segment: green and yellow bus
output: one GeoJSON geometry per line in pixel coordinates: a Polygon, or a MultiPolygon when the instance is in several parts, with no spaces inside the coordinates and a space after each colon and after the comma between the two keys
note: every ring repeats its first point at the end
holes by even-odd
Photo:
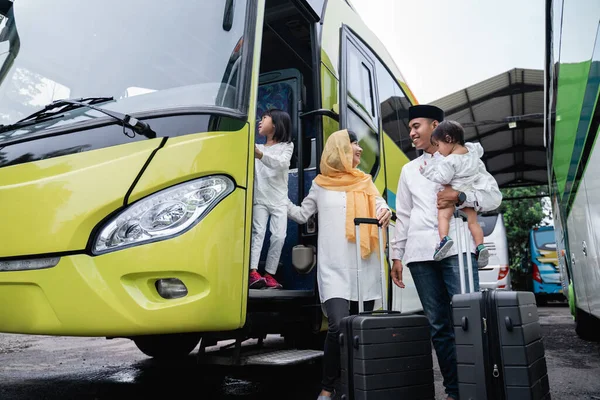
{"type": "Polygon", "coordinates": [[[600,2],[593,0],[547,0],[546,5],[545,126],[545,136],[548,158],[550,191],[553,207],[554,229],[559,268],[562,281],[562,291],[568,299],[576,325],[576,332],[581,338],[600,341],[600,174],[600,144],[599,139],[600,125],[600,2]]]}
{"type": "MultiPolygon", "coordinates": [[[[318,171],[319,157],[325,138],[342,127],[357,131],[364,151],[360,168],[372,174],[377,187],[393,209],[401,166],[417,155],[408,136],[406,110],[415,100],[386,49],[362,21],[348,0],[183,0],[172,3],[155,0],[104,1],[54,0],[0,0],[0,332],[73,336],[123,337],[132,339],[143,352],[154,357],[186,356],[201,342],[204,347],[226,339],[264,338],[268,334],[281,334],[292,347],[314,347],[326,326],[320,307],[314,266],[318,228],[314,220],[300,227],[290,221],[278,278],[284,290],[248,290],[256,122],[266,108],[282,108],[292,115],[295,150],[290,171],[289,196],[297,205],[304,197],[318,171]]],[[[398,308],[413,307],[417,292],[404,291],[407,300],[393,299],[398,308]]]]}

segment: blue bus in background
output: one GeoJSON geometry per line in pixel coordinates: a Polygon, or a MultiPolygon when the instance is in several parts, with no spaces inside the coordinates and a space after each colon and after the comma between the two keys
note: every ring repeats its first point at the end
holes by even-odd
{"type": "Polygon", "coordinates": [[[542,226],[531,230],[529,236],[529,240],[528,259],[530,263],[530,267],[532,290],[536,297],[538,305],[546,304],[548,300],[565,300],[563,293],[561,282],[561,278],[558,263],[557,250],[554,227],[552,226],[542,226]]]}

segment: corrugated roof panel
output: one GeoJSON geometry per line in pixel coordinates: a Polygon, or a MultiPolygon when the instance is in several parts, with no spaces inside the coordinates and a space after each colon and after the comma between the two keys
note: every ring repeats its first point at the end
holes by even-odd
{"type": "Polygon", "coordinates": [[[539,166],[546,166],[546,156],[545,152],[541,151],[527,151],[523,153],[524,159],[526,164],[529,164],[539,166]]]}
{"type": "Polygon", "coordinates": [[[468,101],[466,95],[464,91],[459,91],[444,97],[431,103],[444,110],[452,108],[460,104],[466,104],[468,101]]]}
{"type": "Polygon", "coordinates": [[[510,106],[509,97],[503,97],[499,98],[495,98],[480,104],[476,105],[473,109],[476,121],[490,121],[499,120],[498,115],[510,115],[510,106]]]}
{"type": "Polygon", "coordinates": [[[474,141],[477,137],[477,132],[474,127],[468,127],[464,129],[465,131],[465,136],[464,136],[466,141],[474,141]]]}
{"type": "Polygon", "coordinates": [[[506,74],[502,74],[484,81],[478,84],[472,86],[466,89],[470,99],[472,103],[476,101],[480,98],[502,89],[508,85],[508,77],[506,74]]]}
{"type": "Polygon", "coordinates": [[[524,78],[524,83],[527,84],[534,84],[534,85],[538,84],[543,81],[544,77],[544,73],[543,70],[537,70],[525,69],[523,70],[524,78]]]}
{"type": "Polygon", "coordinates": [[[467,122],[471,122],[473,121],[469,110],[468,108],[453,114],[449,114],[445,115],[445,118],[457,121],[461,123],[467,122]]]}
{"type": "Polygon", "coordinates": [[[526,114],[532,114],[543,113],[544,103],[544,99],[543,92],[533,92],[525,94],[525,106],[526,114]]]}
{"type": "Polygon", "coordinates": [[[541,128],[530,128],[524,130],[525,134],[523,140],[523,144],[527,145],[528,146],[544,146],[543,137],[540,133],[541,128]]]}
{"type": "Polygon", "coordinates": [[[546,166],[545,152],[528,150],[525,146],[534,146],[539,148],[543,147],[543,136],[542,119],[530,119],[518,122],[515,130],[510,129],[505,118],[543,113],[544,102],[543,85],[543,70],[512,69],[431,103],[436,105],[447,111],[447,118],[457,120],[462,123],[473,122],[470,107],[472,108],[477,127],[465,126],[465,138],[470,141],[478,141],[475,137],[477,130],[481,136],[480,141],[486,153],[506,150],[506,155],[500,152],[498,156],[489,159],[489,168],[493,171],[499,171],[516,165],[517,173],[504,173],[494,175],[500,186],[507,184],[513,185],[518,177],[522,177],[526,174],[532,174],[531,179],[545,183],[545,171],[519,171],[519,166],[525,164],[546,166]],[[523,86],[527,89],[527,93],[522,93],[523,86]]]}
{"type": "Polygon", "coordinates": [[[487,167],[490,172],[495,171],[499,171],[504,169],[512,165],[514,161],[514,155],[511,153],[505,153],[487,160],[487,167]]]}
{"type": "Polygon", "coordinates": [[[516,116],[523,115],[527,114],[524,109],[524,99],[523,94],[521,94],[511,95],[513,107],[510,116],[516,116]]]}
{"type": "Polygon", "coordinates": [[[515,175],[514,173],[511,173],[507,174],[499,174],[494,176],[499,186],[504,186],[505,184],[509,183],[515,179],[515,175]]]}
{"type": "Polygon", "coordinates": [[[479,128],[480,135],[485,136],[486,136],[487,133],[492,131],[496,131],[502,127],[507,130],[509,129],[507,124],[506,122],[502,122],[500,123],[481,125],[477,128],[479,128]]]}
{"type": "Polygon", "coordinates": [[[528,171],[524,172],[523,177],[525,180],[532,181],[536,181],[541,183],[542,184],[547,184],[548,178],[547,172],[544,170],[538,170],[536,171],[528,171]]]}
{"type": "Polygon", "coordinates": [[[523,83],[523,70],[519,69],[514,69],[510,70],[510,81],[512,84],[519,83],[523,83]]]}
{"type": "Polygon", "coordinates": [[[484,152],[497,151],[513,146],[512,135],[510,131],[507,130],[482,138],[480,142],[484,149],[484,152]]]}

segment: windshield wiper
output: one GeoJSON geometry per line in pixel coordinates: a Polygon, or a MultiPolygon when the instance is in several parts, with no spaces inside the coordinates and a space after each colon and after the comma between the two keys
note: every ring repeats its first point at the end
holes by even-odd
{"type": "Polygon", "coordinates": [[[7,131],[16,128],[30,125],[57,117],[63,113],[71,110],[83,107],[89,108],[98,111],[111,117],[119,121],[125,127],[130,128],[133,132],[147,137],[151,139],[156,138],[156,134],[148,124],[129,115],[110,110],[108,110],[92,105],[94,104],[114,100],[114,97],[93,97],[89,98],[69,99],[57,100],[47,105],[40,110],[20,120],[13,124],[5,126],[0,126],[0,132],[7,131]]]}
{"type": "Polygon", "coordinates": [[[82,105],[72,104],[66,102],[70,100],[82,103],[86,106],[109,101],[114,100],[114,97],[92,97],[89,98],[57,100],[45,106],[41,109],[18,121],[8,126],[23,126],[27,122],[39,122],[48,118],[55,117],[60,114],[74,109],[82,107],[82,105]]]}

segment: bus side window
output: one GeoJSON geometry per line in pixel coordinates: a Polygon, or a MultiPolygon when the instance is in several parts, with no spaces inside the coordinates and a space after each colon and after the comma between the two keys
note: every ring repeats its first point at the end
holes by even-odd
{"type": "Polygon", "coordinates": [[[413,146],[409,136],[410,132],[408,125],[408,109],[411,104],[395,79],[380,61],[376,61],[377,79],[380,102],[380,108],[383,130],[411,161],[418,156],[416,149],[413,146]]]}
{"type": "Polygon", "coordinates": [[[342,126],[355,132],[363,151],[359,168],[375,177],[379,169],[380,164],[379,137],[378,133],[379,109],[376,105],[377,103],[374,73],[375,68],[368,51],[361,46],[359,40],[352,37],[350,32],[344,30],[344,45],[343,58],[345,67],[342,74],[342,87],[345,92],[342,96],[343,121],[342,126]]]}

